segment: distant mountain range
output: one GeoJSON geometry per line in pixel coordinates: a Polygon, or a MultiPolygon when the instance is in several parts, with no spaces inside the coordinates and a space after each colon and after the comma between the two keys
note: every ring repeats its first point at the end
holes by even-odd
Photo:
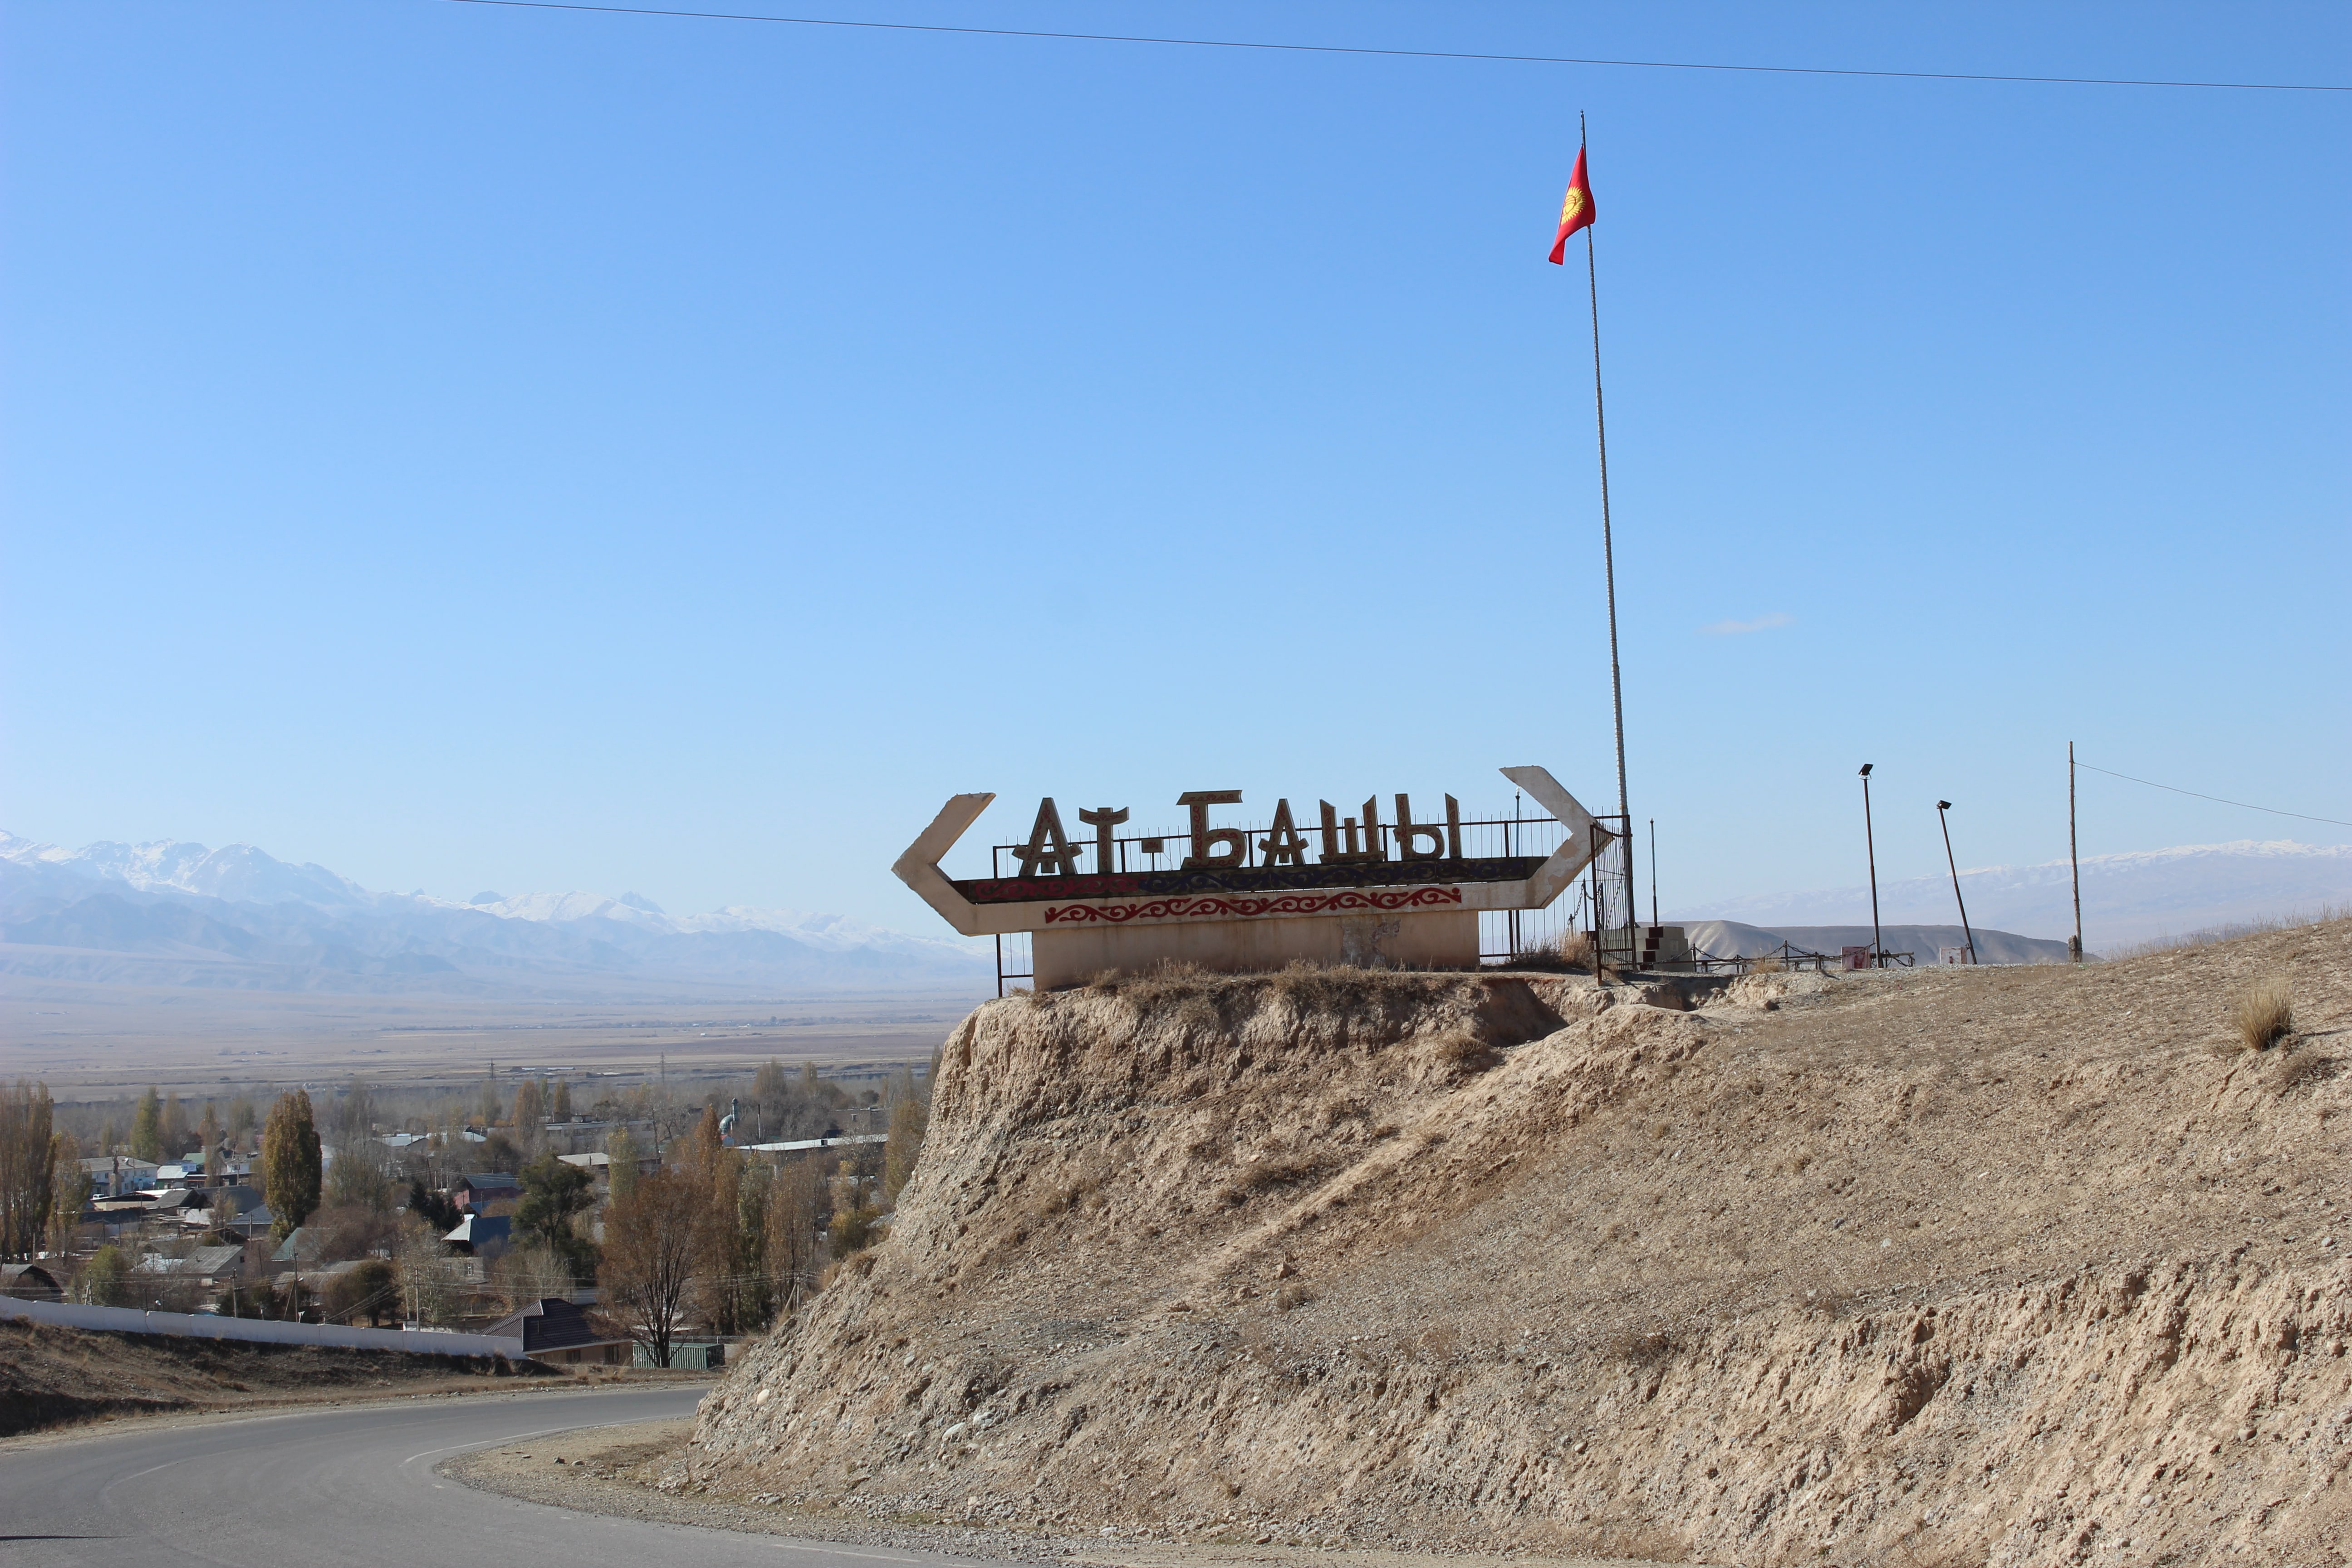
{"type": "MultiPolygon", "coordinates": [[[[466,902],[370,890],[319,865],[289,865],[249,846],[99,843],[73,851],[0,833],[0,973],[119,984],[545,998],[614,994],[617,988],[766,994],[982,990],[993,977],[985,947],[878,929],[837,916],[739,906],[675,917],[639,894],[480,892],[466,902]]],[[[2242,841],[2087,858],[2082,863],[2085,932],[2092,952],[2241,920],[2352,905],[2352,847],[2242,841]]],[[[1818,952],[1868,939],[1869,891],[1861,887],[1722,900],[1679,917],[1710,951],[1748,952],[1788,940],[1818,952]]],[[[2046,961],[2074,925],[2067,866],[1971,869],[1961,877],[1982,958],[1999,962],[2046,961]]],[[[1882,884],[1879,900],[1890,947],[1912,947],[1926,961],[1958,935],[1949,879],[1926,877],[1882,884]]]]}
{"type": "MultiPolygon", "coordinates": [[[[1936,965],[1940,949],[1963,947],[1972,933],[1978,963],[1986,964],[2059,963],[2068,961],[2065,942],[2031,938],[1977,925],[1969,932],[1958,925],[1883,925],[1877,938],[1887,954],[1911,953],[1916,966],[1936,965]]],[[[1871,926],[1791,926],[1770,930],[1723,920],[1689,922],[1685,932],[1694,948],[1716,958],[1750,957],[1780,952],[1787,947],[1800,952],[1838,955],[1845,945],[1867,946],[1874,940],[1871,926]]]]}
{"type": "MultiPolygon", "coordinates": [[[[2081,863],[2084,932],[2092,952],[2253,919],[2318,912],[2324,907],[2352,907],[2352,846],[2312,846],[2288,841],[2243,841],[2084,858],[2081,863]]],[[[2074,928],[2070,864],[2063,859],[2034,866],[1982,868],[1959,874],[1970,924],[2062,942],[2074,928]]],[[[1679,919],[1725,921],[1781,932],[1795,927],[1859,927],[1866,942],[1872,908],[1867,886],[1719,900],[1686,910],[1679,919]]],[[[1950,878],[1928,877],[1881,883],[1880,919],[1887,924],[1958,926],[1950,878]]]]}
{"type": "Polygon", "coordinates": [[[289,865],[249,846],[99,843],[72,851],[0,833],[0,973],[132,984],[307,991],[430,991],[516,996],[607,991],[614,980],[776,990],[974,989],[993,980],[986,952],[960,942],[910,936],[831,915],[740,907],[675,918],[641,895],[480,893],[468,903],[370,890],[317,864],[289,865]]]}

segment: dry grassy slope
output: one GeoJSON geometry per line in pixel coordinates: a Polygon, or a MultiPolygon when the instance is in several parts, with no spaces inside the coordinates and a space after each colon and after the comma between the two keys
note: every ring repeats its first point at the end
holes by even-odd
{"type": "Polygon", "coordinates": [[[1323,974],[1150,983],[984,1005],[948,1041],[930,1142],[892,1237],[743,1362],[705,1404],[691,1466],[715,1482],[877,1510],[1129,1527],[1780,1563],[2188,1561],[2240,1547],[2263,1563],[2341,1561],[2352,1374],[2345,1142],[2352,924],[2339,922],[2110,966],[1750,980],[1700,1014],[1627,1002],[1578,981],[1323,974]],[[2286,1053],[2221,1055],[2234,987],[2280,971],[2294,976],[2305,1037],[2286,1053]]]}
{"type": "Polygon", "coordinates": [[[406,1395],[513,1387],[517,1378],[561,1377],[562,1373],[527,1363],[520,1371],[502,1362],[318,1347],[80,1331],[13,1318],[0,1322],[0,1437],[117,1416],[238,1408],[313,1400],[406,1395]]]}

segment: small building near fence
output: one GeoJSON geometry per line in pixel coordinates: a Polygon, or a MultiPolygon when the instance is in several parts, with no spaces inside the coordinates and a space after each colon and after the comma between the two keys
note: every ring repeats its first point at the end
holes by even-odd
{"type": "Polygon", "coordinates": [[[63,1290],[60,1279],[39,1263],[11,1263],[0,1266],[0,1295],[20,1300],[63,1301],[63,1290]]]}
{"type": "Polygon", "coordinates": [[[507,1251],[512,1244],[512,1216],[467,1214],[457,1226],[442,1237],[445,1242],[463,1248],[471,1256],[486,1258],[496,1258],[507,1251]]]}
{"type": "Polygon", "coordinates": [[[484,1173],[466,1175],[451,1191],[451,1198],[460,1213],[483,1213],[495,1203],[519,1201],[521,1195],[519,1177],[508,1173],[484,1173]]]}
{"type": "Polygon", "coordinates": [[[481,1331],[488,1336],[520,1341],[523,1356],[551,1365],[625,1365],[630,1362],[632,1340],[602,1326],[578,1305],[559,1298],[543,1298],[481,1331]]]}

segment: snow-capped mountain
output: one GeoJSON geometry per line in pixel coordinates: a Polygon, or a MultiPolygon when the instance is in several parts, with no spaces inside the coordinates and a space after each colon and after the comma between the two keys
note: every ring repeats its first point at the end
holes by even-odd
{"type": "Polygon", "coordinates": [[[0,859],[28,868],[47,868],[67,875],[115,883],[142,891],[176,892],[250,903],[275,903],[291,900],[328,907],[360,907],[374,900],[367,890],[317,864],[291,865],[245,844],[210,849],[204,845],[170,840],[138,846],[101,840],[76,851],[37,843],[0,831],[0,859]]]}
{"type": "Polygon", "coordinates": [[[161,982],[318,989],[355,984],[478,989],[526,984],[541,992],[565,975],[630,975],[679,982],[797,988],[977,986],[990,973],[984,949],[961,942],[912,936],[832,915],[740,906],[676,917],[639,894],[479,894],[467,902],[371,890],[319,865],[289,865],[249,846],[99,843],[73,851],[0,833],[0,970],[58,974],[93,972],[95,954],[137,954],[177,965],[161,982]]]}
{"type": "MultiPolygon", "coordinates": [[[[2094,952],[2252,919],[2301,914],[2352,904],[2352,846],[2312,846],[2291,841],[2242,841],[2088,857],[2081,861],[2084,942],[2094,952]]],[[[1979,868],[1959,873],[1971,923],[2060,940],[2074,930],[2070,863],[2062,859],[2032,866],[1979,868]]],[[[1864,884],[1832,889],[1761,895],[1710,901],[1683,916],[1735,921],[1777,931],[1794,926],[1867,926],[1871,917],[1869,888],[1864,884]]],[[[1880,884],[1881,920],[1887,923],[1949,924],[1957,919],[1951,879],[1932,876],[1880,884]]]]}

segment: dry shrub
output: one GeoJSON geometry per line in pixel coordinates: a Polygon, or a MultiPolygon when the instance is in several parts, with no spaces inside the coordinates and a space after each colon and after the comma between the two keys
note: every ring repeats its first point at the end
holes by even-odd
{"type": "Polygon", "coordinates": [[[1785,966],[1783,960],[1779,954],[1769,954],[1756,957],[1748,962],[1746,973],[1752,974],[1768,974],[1783,973],[1785,966]]]}
{"type": "Polygon", "coordinates": [[[1607,1347],[1609,1353],[1616,1359],[1636,1365],[1646,1365],[1664,1359],[1674,1352],[1675,1347],[1670,1335],[1664,1331],[1634,1331],[1622,1330],[1610,1337],[1607,1347]]]}
{"type": "Polygon", "coordinates": [[[1332,1167],[1328,1160],[1316,1154],[1295,1154],[1270,1158],[1241,1168],[1220,1191],[1219,1196],[1227,1204],[1240,1204],[1253,1194],[1275,1189],[1299,1185],[1320,1178],[1332,1167]]]}
{"type": "Polygon", "coordinates": [[[1431,994],[1428,976],[1404,972],[1369,970],[1349,964],[1320,964],[1299,960],[1262,979],[1271,994],[1284,999],[1295,1011],[1349,1015],[1388,1003],[1417,1004],[1431,994]]]}
{"type": "Polygon", "coordinates": [[[2273,976],[2253,983],[2239,994],[2234,1010],[2234,1022],[2242,1047],[2249,1050],[2265,1050],[2294,1033],[2294,1024],[2291,985],[2284,976],[2273,976]]]}
{"type": "Polygon", "coordinates": [[[2338,1058],[2320,1055],[2307,1048],[2281,1050],[2269,1077],[2270,1087],[2275,1091],[2283,1092],[2316,1072],[2335,1068],[2338,1058]]]}
{"type": "Polygon", "coordinates": [[[1492,1066],[1500,1060],[1500,1055],[1495,1048],[1466,1027],[1457,1027],[1438,1035],[1430,1043],[1430,1053],[1442,1064],[1457,1069],[1473,1070],[1492,1066]]]}

